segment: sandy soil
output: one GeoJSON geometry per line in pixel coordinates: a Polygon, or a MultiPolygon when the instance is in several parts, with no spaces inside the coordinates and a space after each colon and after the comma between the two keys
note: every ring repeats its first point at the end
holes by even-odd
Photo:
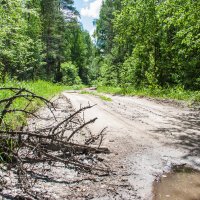
{"type": "MultiPolygon", "coordinates": [[[[110,102],[104,101],[97,97],[92,95],[80,94],[77,92],[64,92],[56,101],[56,117],[61,119],[67,116],[76,109],[89,104],[92,105],[96,104],[96,106],[86,111],[84,114],[85,121],[98,116],[97,122],[88,127],[92,132],[97,133],[107,126],[107,134],[102,146],[106,146],[110,149],[111,153],[107,155],[100,155],[101,159],[110,166],[115,173],[107,176],[100,176],[89,174],[82,174],[78,172],[60,165],[56,165],[50,168],[47,164],[44,173],[44,166],[39,165],[37,170],[41,168],[43,171],[37,171],[38,181],[32,191],[46,193],[46,199],[68,199],[85,200],[89,199],[98,200],[119,200],[123,199],[128,200],[151,200],[153,197],[153,182],[162,174],[169,171],[173,165],[187,164],[195,168],[200,169],[200,112],[183,106],[165,101],[160,101],[144,98],[116,96],[108,96],[113,100],[110,102]]],[[[50,119],[48,120],[32,121],[33,126],[39,127],[48,126],[54,122],[47,108],[43,108],[39,111],[42,117],[50,119]]],[[[0,192],[0,200],[4,195],[3,199],[10,199],[20,193],[15,182],[10,184],[8,179],[8,189],[0,192]]],[[[16,176],[13,175],[13,181],[16,176]]]]}
{"type": "Polygon", "coordinates": [[[108,126],[107,134],[104,145],[109,147],[112,153],[106,158],[112,167],[117,171],[116,175],[108,180],[101,180],[99,185],[92,184],[93,187],[87,188],[89,193],[93,194],[91,199],[136,199],[149,200],[153,198],[152,189],[153,181],[158,178],[161,174],[170,170],[171,166],[176,165],[187,164],[195,168],[200,169],[200,112],[168,101],[158,101],[150,99],[137,97],[109,96],[113,102],[107,102],[102,100],[95,96],[64,91],[63,95],[69,98],[74,108],[78,109],[80,106],[96,104],[95,107],[85,112],[85,119],[90,119],[94,117],[98,117],[97,122],[89,127],[93,132],[97,132],[108,126]],[[115,184],[114,192],[108,189],[113,184],[115,184]],[[96,187],[96,194],[94,191],[96,187]],[[116,183],[110,183],[114,181],[116,183]]]}

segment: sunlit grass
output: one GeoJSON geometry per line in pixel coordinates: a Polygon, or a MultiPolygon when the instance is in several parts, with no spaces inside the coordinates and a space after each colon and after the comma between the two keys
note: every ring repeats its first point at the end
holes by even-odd
{"type": "Polygon", "coordinates": [[[123,88],[117,87],[111,87],[101,86],[97,88],[98,93],[99,92],[102,92],[111,94],[120,95],[139,96],[153,97],[156,98],[166,99],[183,100],[188,102],[189,103],[199,103],[200,101],[200,91],[196,91],[184,90],[182,87],[168,88],[163,89],[159,88],[147,88],[135,89],[132,87],[123,88]]]}
{"type": "Polygon", "coordinates": [[[99,94],[96,92],[82,91],[81,90],[80,94],[87,94],[99,97],[101,99],[104,101],[111,101],[113,100],[109,97],[105,96],[101,94],[99,94]]]}
{"type": "MultiPolygon", "coordinates": [[[[7,87],[12,87],[25,88],[36,94],[45,98],[50,99],[63,91],[68,90],[75,90],[83,88],[83,86],[70,86],[54,84],[50,82],[38,80],[39,81],[24,82],[12,81],[10,80],[5,83],[0,83],[0,87],[2,88],[7,87]]],[[[26,119],[28,116],[20,112],[15,112],[17,113],[13,113],[7,114],[6,118],[4,119],[6,123],[8,123],[11,129],[14,129],[26,124],[26,119]]],[[[26,106],[27,102],[27,100],[23,98],[17,98],[19,99],[15,100],[12,106],[12,109],[22,109],[26,106]]],[[[27,111],[36,111],[39,107],[43,106],[43,104],[40,100],[36,99],[35,100],[31,102],[29,106],[27,107],[27,111]]],[[[2,90],[1,92],[0,90],[0,100],[6,98],[10,97],[13,93],[10,91],[6,90],[2,90]]],[[[0,112],[3,108],[2,104],[0,105],[0,112]]]]}

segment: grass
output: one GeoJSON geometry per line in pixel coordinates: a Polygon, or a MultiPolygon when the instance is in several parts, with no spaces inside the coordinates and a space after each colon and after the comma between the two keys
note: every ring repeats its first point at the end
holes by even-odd
{"type": "MultiPolygon", "coordinates": [[[[14,87],[25,88],[33,92],[38,95],[48,99],[50,99],[57,94],[65,90],[71,90],[80,89],[84,87],[82,86],[68,86],[55,84],[45,81],[38,80],[38,81],[27,82],[23,82],[13,81],[10,80],[5,83],[4,84],[0,83],[0,87],[14,87]]],[[[26,124],[26,121],[27,115],[20,113],[22,112],[16,112],[18,113],[13,113],[7,114],[6,119],[5,117],[5,122],[8,123],[11,129],[16,129],[21,126],[26,124]]],[[[24,98],[20,98],[15,101],[14,102],[12,109],[23,109],[27,103],[27,102],[24,98]]],[[[35,111],[40,107],[43,105],[41,101],[37,100],[35,100],[27,107],[28,111],[35,111]]],[[[13,92],[4,91],[0,91],[0,99],[3,99],[11,96],[13,92]]],[[[0,104],[0,111],[2,110],[2,106],[0,104]]]]}
{"type": "Polygon", "coordinates": [[[142,96],[158,98],[162,99],[166,99],[183,100],[188,102],[189,104],[200,103],[200,91],[196,91],[184,90],[182,87],[170,88],[163,89],[159,88],[149,88],[135,89],[131,87],[124,88],[116,87],[111,87],[101,86],[97,88],[98,93],[99,92],[103,92],[106,93],[122,95],[137,96],[142,96]]]}
{"type": "MultiPolygon", "coordinates": [[[[129,87],[125,88],[115,87],[108,87],[102,86],[98,88],[96,92],[82,91],[81,94],[88,94],[96,96],[105,101],[112,101],[112,99],[103,95],[96,93],[106,93],[124,95],[135,96],[133,95],[140,96],[144,96],[165,99],[169,99],[182,100],[186,101],[191,105],[195,103],[200,104],[200,91],[191,91],[185,90],[181,87],[163,89],[157,88],[152,89],[148,88],[136,89],[129,87]]],[[[0,87],[16,87],[25,88],[35,93],[40,96],[50,99],[57,94],[65,90],[78,90],[83,88],[83,86],[70,86],[54,84],[46,81],[41,81],[41,80],[29,82],[21,82],[8,80],[5,84],[0,83],[0,87]]],[[[19,112],[14,114],[8,114],[5,120],[9,124],[12,129],[19,127],[24,124],[26,124],[26,120],[27,116],[19,112]]],[[[27,103],[26,100],[21,98],[15,101],[13,105],[13,109],[20,109],[24,108],[25,104],[27,103]]],[[[28,108],[28,111],[34,111],[43,105],[40,101],[36,100],[31,103],[28,108]]],[[[10,96],[12,92],[0,91],[0,99],[6,98],[10,96]]],[[[0,104],[0,113],[2,108],[0,104]]]]}
{"type": "Polygon", "coordinates": [[[112,99],[103,95],[99,94],[95,92],[83,91],[81,91],[80,94],[88,94],[99,97],[101,99],[104,101],[106,101],[111,102],[112,100],[112,99]]]}

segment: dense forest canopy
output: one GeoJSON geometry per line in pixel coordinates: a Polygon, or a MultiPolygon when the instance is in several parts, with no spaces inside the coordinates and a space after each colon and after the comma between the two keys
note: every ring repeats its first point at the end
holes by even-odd
{"type": "Polygon", "coordinates": [[[200,90],[200,0],[104,0],[101,9],[99,18],[96,22],[96,29],[93,42],[89,33],[84,30],[78,19],[79,14],[74,7],[74,0],[0,0],[0,77],[2,82],[9,78],[14,78],[20,80],[40,79],[49,80],[55,82],[62,82],[70,85],[83,83],[86,84],[97,84],[109,86],[114,86],[140,88],[144,87],[155,88],[160,88],[181,86],[186,89],[200,90]]]}
{"type": "Polygon", "coordinates": [[[4,81],[7,77],[16,78],[20,80],[39,79],[43,79],[58,82],[62,81],[68,84],[73,84],[78,83],[81,81],[86,84],[89,82],[88,73],[88,69],[89,59],[92,54],[93,46],[89,33],[84,30],[78,20],[78,13],[73,6],[73,0],[0,0],[0,65],[0,70],[1,80],[4,81]]]}
{"type": "Polygon", "coordinates": [[[101,64],[100,72],[101,80],[103,85],[118,85],[125,86],[130,85],[134,87],[164,87],[181,85],[187,89],[200,89],[200,1],[196,0],[131,0],[105,0],[102,6],[99,19],[97,23],[96,38],[97,36],[97,47],[103,60],[101,64]]]}

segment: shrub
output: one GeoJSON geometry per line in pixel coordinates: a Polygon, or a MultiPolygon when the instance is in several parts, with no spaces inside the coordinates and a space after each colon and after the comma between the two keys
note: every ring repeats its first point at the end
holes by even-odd
{"type": "Polygon", "coordinates": [[[76,85],[81,84],[81,80],[79,76],[78,75],[78,71],[77,67],[70,62],[64,62],[66,63],[62,63],[61,66],[62,78],[62,82],[68,85],[76,85]]]}

